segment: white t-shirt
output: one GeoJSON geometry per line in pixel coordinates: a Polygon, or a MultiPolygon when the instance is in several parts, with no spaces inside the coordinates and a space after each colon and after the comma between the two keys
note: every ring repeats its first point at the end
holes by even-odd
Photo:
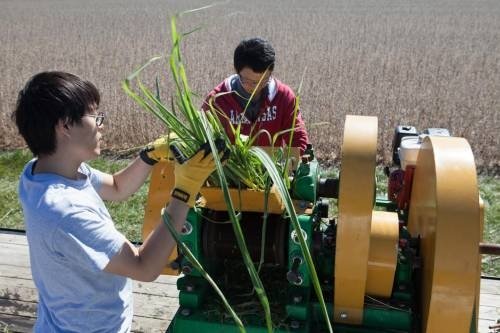
{"type": "Polygon", "coordinates": [[[78,180],[71,180],[58,175],[46,173],[32,174],[36,158],[25,165],[19,184],[19,195],[23,210],[33,279],[39,293],[39,302],[34,332],[129,332],[133,318],[132,283],[128,278],[102,271],[110,260],[123,246],[125,238],[116,228],[98,192],[101,185],[101,173],[84,163],[79,168],[80,176],[78,180]]]}

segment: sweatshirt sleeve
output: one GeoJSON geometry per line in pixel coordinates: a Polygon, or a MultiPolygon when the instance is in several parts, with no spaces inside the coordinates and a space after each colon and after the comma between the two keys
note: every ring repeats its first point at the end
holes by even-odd
{"type": "MultiPolygon", "coordinates": [[[[300,152],[301,154],[305,151],[306,147],[309,142],[307,131],[301,114],[300,109],[298,109],[295,121],[295,130],[293,131],[292,146],[300,148],[300,152]]],[[[293,124],[294,113],[296,98],[292,91],[290,90],[287,95],[286,104],[287,104],[285,108],[286,113],[283,119],[283,123],[282,128],[287,129],[292,128],[293,124]]],[[[287,132],[283,137],[285,144],[289,144],[291,132],[287,132]]]]}

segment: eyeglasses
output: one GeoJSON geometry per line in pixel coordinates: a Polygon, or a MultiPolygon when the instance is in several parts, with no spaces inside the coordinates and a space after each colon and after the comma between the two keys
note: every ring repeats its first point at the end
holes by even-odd
{"type": "MultiPolygon", "coordinates": [[[[245,78],[240,75],[239,74],[239,79],[242,85],[255,86],[256,86],[259,84],[259,80],[252,80],[245,78]]],[[[266,78],[268,79],[263,78],[261,82],[260,80],[260,86],[263,87],[268,84],[269,80],[270,82],[271,77],[266,78]]]]}
{"type": "Polygon", "coordinates": [[[102,126],[105,116],[103,112],[99,112],[98,114],[85,114],[84,116],[92,117],[95,118],[96,126],[98,127],[102,126]]]}

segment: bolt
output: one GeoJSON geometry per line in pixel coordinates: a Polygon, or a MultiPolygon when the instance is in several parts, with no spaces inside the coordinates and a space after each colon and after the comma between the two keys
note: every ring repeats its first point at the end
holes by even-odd
{"type": "Polygon", "coordinates": [[[188,235],[192,232],[193,228],[191,224],[189,222],[185,222],[185,223],[181,229],[181,234],[184,235],[188,235]]]}
{"type": "Polygon", "coordinates": [[[405,308],[406,306],[407,305],[403,303],[399,303],[396,305],[400,308],[405,308]]]}
{"type": "Polygon", "coordinates": [[[303,280],[299,272],[289,271],[286,276],[287,280],[291,283],[297,285],[301,285],[303,282],[303,280]]]}
{"type": "Polygon", "coordinates": [[[294,320],[290,322],[290,326],[292,329],[296,329],[300,328],[300,324],[299,321],[296,321],[294,320]]]}
{"type": "Polygon", "coordinates": [[[348,314],[345,312],[341,312],[340,315],[340,319],[345,320],[348,318],[348,314]]]}
{"type": "Polygon", "coordinates": [[[192,267],[188,265],[186,265],[182,267],[182,272],[186,275],[190,274],[192,271],[192,267]]]}
{"type": "MultiPolygon", "coordinates": [[[[299,239],[297,234],[295,230],[294,229],[291,233],[291,239],[297,244],[299,244],[299,239]]],[[[308,236],[306,232],[302,229],[301,228],[302,235],[305,241],[307,241],[307,236],[308,236]]]]}
{"type": "Polygon", "coordinates": [[[402,248],[406,248],[408,244],[408,240],[404,239],[400,239],[399,242],[399,247],[402,248]]]}
{"type": "Polygon", "coordinates": [[[191,310],[188,308],[183,308],[180,313],[182,314],[180,315],[186,316],[186,317],[190,315],[191,314],[191,310]]]}
{"type": "Polygon", "coordinates": [[[174,270],[178,270],[180,266],[178,262],[177,261],[174,261],[170,262],[170,268],[174,270]]]}
{"type": "Polygon", "coordinates": [[[298,303],[302,302],[302,298],[303,299],[301,295],[297,295],[293,297],[293,301],[294,303],[298,303]]]}
{"type": "Polygon", "coordinates": [[[190,284],[187,284],[186,287],[186,291],[190,292],[194,291],[194,285],[190,284]]]}

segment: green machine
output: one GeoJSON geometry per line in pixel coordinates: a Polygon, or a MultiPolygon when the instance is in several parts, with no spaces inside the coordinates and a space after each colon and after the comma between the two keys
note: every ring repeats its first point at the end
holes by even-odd
{"type": "MultiPolygon", "coordinates": [[[[477,316],[480,270],[479,247],[482,211],[475,181],[475,168],[470,148],[465,140],[448,136],[419,135],[413,127],[397,127],[393,145],[394,165],[387,169],[389,180],[387,197],[377,198],[375,191],[375,174],[377,130],[377,119],[373,117],[347,116],[345,127],[340,172],[338,178],[323,178],[312,147],[308,147],[294,171],[290,189],[302,233],[312,256],[334,332],[342,333],[359,332],[477,332],[477,316]],[[408,137],[418,141],[412,152],[405,144],[408,137]],[[455,183],[459,172],[461,182],[455,183]],[[456,193],[450,194],[450,185],[456,193]]],[[[274,332],[329,332],[295,231],[286,213],[272,208],[266,211],[260,201],[250,201],[239,214],[245,240],[269,299],[274,332]]],[[[263,311],[245,267],[226,210],[213,208],[209,204],[191,209],[180,237],[223,292],[249,333],[267,333],[263,311]]],[[[179,293],[179,308],[167,330],[168,333],[201,332],[239,332],[238,328],[209,284],[178,249],[168,266],[171,273],[183,273],[177,281],[179,293]]],[[[150,189],[150,200],[166,189],[160,182],[160,178],[165,179],[165,166],[155,166],[150,189]]],[[[223,195],[215,190],[206,200],[223,195]]],[[[153,206],[148,202],[150,212],[153,206]]]]}

